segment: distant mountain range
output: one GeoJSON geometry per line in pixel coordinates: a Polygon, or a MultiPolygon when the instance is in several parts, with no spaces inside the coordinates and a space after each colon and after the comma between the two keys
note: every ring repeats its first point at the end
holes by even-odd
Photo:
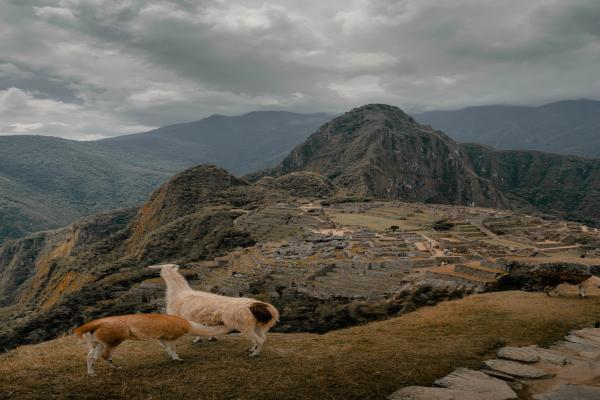
{"type": "Polygon", "coordinates": [[[596,158],[600,158],[600,101],[590,100],[571,100],[552,103],[538,107],[510,106],[496,105],[473,107],[452,111],[432,111],[412,115],[416,120],[443,131],[457,141],[485,144],[499,149],[522,150],[526,149],[596,158]]]}
{"type": "Polygon", "coordinates": [[[331,119],[332,115],[322,113],[312,114],[303,114],[275,111],[250,112],[240,116],[230,116],[216,115],[194,122],[166,126],[149,132],[122,136],[101,140],[96,143],[99,147],[153,159],[166,164],[186,167],[202,163],[216,164],[235,174],[242,174],[261,169],[275,164],[285,157],[293,147],[304,140],[321,125],[331,119]]]}
{"type": "MultiPolygon", "coordinates": [[[[123,136],[92,142],[81,142],[42,136],[0,136],[0,241],[23,236],[31,232],[65,226],[81,216],[140,204],[150,192],[179,170],[202,163],[212,163],[239,175],[276,165],[293,148],[331,119],[331,115],[266,111],[231,117],[216,115],[194,122],[166,126],[149,132],[123,136]]],[[[411,126],[403,137],[381,135],[381,129],[354,140],[353,134],[342,135],[308,162],[305,158],[329,139],[317,135],[292,154],[296,170],[305,162],[304,169],[313,168],[320,171],[339,171],[335,178],[339,181],[349,182],[374,196],[457,203],[472,200],[479,204],[496,203],[495,189],[506,192],[499,204],[506,200],[507,191],[522,199],[526,191],[531,199],[520,203],[533,205],[546,204],[542,208],[561,212],[563,217],[588,221],[576,203],[586,203],[598,187],[589,181],[595,176],[596,162],[527,152],[496,152],[476,146],[459,145],[442,133],[404,121],[411,126]],[[432,184],[439,180],[446,182],[447,190],[432,191],[432,184]],[[551,194],[542,194],[553,182],[564,182],[551,194]],[[490,174],[490,168],[501,168],[498,173],[502,180],[490,174]],[[556,203],[559,193],[570,206],[556,203]],[[484,154],[492,158],[484,162],[481,158],[484,154]]],[[[495,106],[473,107],[455,111],[434,111],[413,115],[415,120],[441,130],[458,142],[482,143],[502,149],[528,149],[596,157],[600,157],[600,101],[577,100],[558,102],[539,107],[495,106]]],[[[336,129],[352,133],[358,121],[347,121],[336,129]]],[[[400,123],[393,117],[386,124],[400,123]]]]}
{"type": "Polygon", "coordinates": [[[212,163],[225,167],[235,173],[241,174],[274,165],[286,155],[290,149],[332,117],[326,114],[300,114],[287,112],[270,111],[252,113],[231,117],[216,115],[194,122],[166,126],[149,132],[122,136],[93,142],[83,142],[43,136],[0,136],[0,244],[4,239],[20,237],[32,232],[65,226],[79,217],[101,211],[138,205],[156,188],[176,172],[190,166],[202,163],[212,163]]]}

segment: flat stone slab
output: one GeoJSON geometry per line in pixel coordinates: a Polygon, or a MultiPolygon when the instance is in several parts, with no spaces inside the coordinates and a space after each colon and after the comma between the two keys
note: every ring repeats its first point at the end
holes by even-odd
{"type": "Polygon", "coordinates": [[[533,396],[533,400],[596,400],[600,399],[600,388],[596,387],[580,385],[565,384],[558,387],[557,389],[550,392],[539,394],[533,396]]]}
{"type": "Polygon", "coordinates": [[[588,328],[587,329],[583,329],[570,332],[570,335],[573,335],[595,343],[598,346],[600,346],[600,329],[596,329],[588,328]]]}
{"type": "Polygon", "coordinates": [[[387,398],[390,400],[483,400],[487,400],[487,397],[483,397],[479,393],[443,388],[413,386],[409,386],[395,392],[387,398]]]}
{"type": "Polygon", "coordinates": [[[515,361],[529,363],[535,363],[541,360],[541,357],[536,353],[535,349],[528,347],[503,347],[496,353],[499,358],[515,361]]]}
{"type": "Polygon", "coordinates": [[[580,343],[575,343],[570,341],[566,341],[561,341],[551,346],[551,349],[560,351],[564,351],[568,352],[570,351],[576,353],[580,355],[584,355],[590,359],[596,355],[600,354],[600,349],[595,346],[591,346],[580,343]]]}
{"type": "Polygon", "coordinates": [[[542,362],[545,362],[558,365],[565,365],[569,363],[569,359],[566,354],[562,353],[559,351],[549,349],[541,348],[537,346],[530,346],[531,349],[536,352],[536,353],[540,358],[542,362]]]}
{"type": "Polygon", "coordinates": [[[498,371],[487,369],[482,369],[482,372],[492,377],[498,378],[505,381],[510,382],[516,382],[514,376],[503,373],[498,371]]]}
{"type": "Polygon", "coordinates": [[[435,385],[450,389],[468,392],[473,392],[479,394],[480,398],[490,400],[501,400],[518,399],[517,395],[509,386],[506,382],[489,376],[484,373],[464,368],[459,368],[445,377],[435,381],[435,385]]]}
{"type": "Polygon", "coordinates": [[[584,329],[574,330],[569,333],[584,337],[591,336],[595,337],[600,338],[600,328],[582,328],[584,329]]]}
{"type": "Polygon", "coordinates": [[[499,350],[497,354],[499,358],[528,363],[543,362],[559,365],[566,365],[569,361],[567,356],[559,351],[542,348],[535,345],[531,346],[523,347],[504,347],[499,350]]]}
{"type": "Polygon", "coordinates": [[[492,359],[494,360],[488,360],[484,362],[484,366],[487,368],[521,378],[534,379],[546,378],[554,376],[545,371],[535,367],[508,360],[492,359]]]}
{"type": "Polygon", "coordinates": [[[587,347],[595,348],[599,347],[597,342],[594,341],[586,338],[583,338],[579,336],[570,334],[565,337],[565,340],[572,343],[580,344],[587,347]]]}

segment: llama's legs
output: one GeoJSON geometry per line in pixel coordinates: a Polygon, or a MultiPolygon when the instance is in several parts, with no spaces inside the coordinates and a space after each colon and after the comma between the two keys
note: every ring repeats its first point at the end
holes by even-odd
{"type": "Polygon", "coordinates": [[[263,341],[266,341],[266,334],[268,331],[268,329],[266,328],[264,329],[257,325],[256,327],[255,325],[255,330],[257,334],[263,338],[263,341]]]}
{"type": "Polygon", "coordinates": [[[90,376],[94,376],[96,375],[95,368],[97,358],[99,357],[102,352],[104,347],[102,343],[96,343],[93,349],[89,351],[87,358],[87,371],[90,376]]]}
{"type": "Polygon", "coordinates": [[[178,361],[182,361],[182,360],[177,354],[173,346],[173,342],[162,339],[160,339],[159,342],[160,344],[166,351],[169,354],[173,360],[178,361]]]}
{"type": "Polygon", "coordinates": [[[92,351],[94,348],[96,343],[97,343],[92,334],[88,332],[83,335],[83,337],[88,349],[88,353],[92,351]]]}
{"type": "Polygon", "coordinates": [[[106,346],[103,351],[101,357],[106,361],[109,366],[110,367],[114,369],[120,369],[122,368],[118,366],[113,362],[112,357],[114,351],[116,347],[116,346],[112,347],[106,346]]]}
{"type": "Polygon", "coordinates": [[[250,350],[250,356],[254,357],[260,355],[262,348],[263,344],[265,340],[263,336],[257,333],[255,327],[251,327],[241,332],[241,334],[253,343],[253,345],[250,350]]]}
{"type": "MultiPolygon", "coordinates": [[[[196,343],[202,342],[203,341],[203,337],[201,336],[196,336],[196,337],[193,342],[196,343]]],[[[215,341],[218,339],[214,336],[210,336],[206,338],[206,340],[212,342],[210,341],[215,341]]]]}
{"type": "Polygon", "coordinates": [[[586,296],[586,287],[583,285],[579,285],[578,288],[579,292],[579,296],[583,298],[587,297],[586,296]]]}

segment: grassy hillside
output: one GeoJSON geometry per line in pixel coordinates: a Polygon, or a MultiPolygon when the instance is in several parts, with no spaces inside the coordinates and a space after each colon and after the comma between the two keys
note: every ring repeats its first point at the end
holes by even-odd
{"type": "Polygon", "coordinates": [[[171,175],[175,167],[163,163],[153,166],[148,158],[103,149],[99,150],[94,144],[41,136],[9,136],[0,138],[0,240],[22,236],[30,232],[63,226],[80,216],[104,210],[129,206],[142,202],[150,192],[171,175]]]}
{"type": "Polygon", "coordinates": [[[299,114],[283,112],[255,112],[236,117],[214,116],[195,122],[167,126],[150,132],[124,136],[93,142],[82,142],[42,136],[0,136],[0,243],[9,238],[22,237],[29,233],[64,226],[84,215],[141,204],[150,192],[178,171],[193,165],[210,162],[227,168],[235,173],[245,173],[274,164],[284,157],[292,147],[303,140],[330,117],[325,114],[299,114]]]}
{"type": "Polygon", "coordinates": [[[125,368],[113,372],[100,362],[97,378],[88,378],[85,369],[85,346],[72,336],[32,346],[23,346],[0,357],[0,398],[45,399],[56,398],[101,399],[162,399],[185,398],[221,399],[381,399],[403,386],[417,384],[425,385],[459,367],[476,368],[501,345],[547,345],[562,338],[570,329],[592,325],[600,316],[600,298],[597,291],[588,299],[577,298],[572,288],[562,297],[547,297],[541,293],[507,292],[482,294],[421,309],[397,318],[319,335],[309,334],[270,334],[262,356],[254,360],[245,354],[247,343],[238,337],[225,337],[214,343],[193,344],[189,336],[178,341],[177,349],[184,362],[172,362],[156,342],[126,342],[116,352],[114,360],[125,368]]]}
{"type": "Polygon", "coordinates": [[[527,211],[539,211],[563,218],[597,226],[600,224],[600,209],[597,204],[600,192],[600,160],[532,151],[498,151],[488,147],[475,144],[461,144],[461,150],[468,156],[475,171],[478,175],[490,181],[511,200],[512,206],[518,209],[522,207],[527,211]]]}

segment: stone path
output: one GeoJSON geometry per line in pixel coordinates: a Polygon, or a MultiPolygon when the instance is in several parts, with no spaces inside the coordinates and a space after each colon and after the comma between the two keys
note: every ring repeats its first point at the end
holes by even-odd
{"type": "Polygon", "coordinates": [[[499,400],[522,399],[545,400],[600,400],[600,328],[586,328],[573,331],[562,340],[547,349],[536,346],[520,347],[502,347],[497,354],[498,358],[485,361],[480,371],[460,368],[443,378],[436,380],[433,387],[412,386],[401,389],[389,396],[388,400],[499,400]]]}

